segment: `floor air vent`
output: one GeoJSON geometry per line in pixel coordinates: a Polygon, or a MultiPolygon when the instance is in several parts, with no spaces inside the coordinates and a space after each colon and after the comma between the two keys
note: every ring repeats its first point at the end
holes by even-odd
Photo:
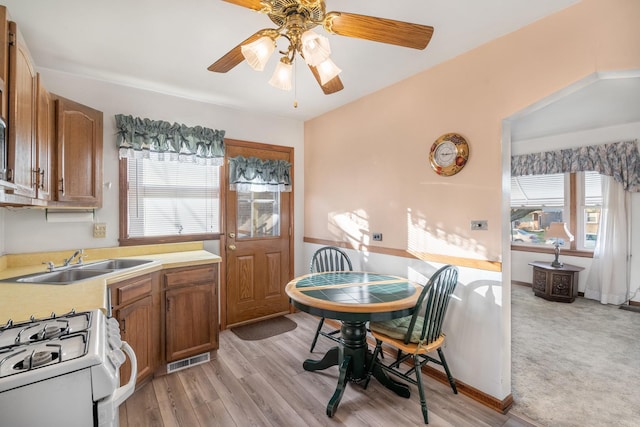
{"type": "Polygon", "coordinates": [[[167,374],[174,372],[193,366],[200,364],[205,363],[210,361],[210,355],[208,352],[200,355],[195,356],[177,361],[167,364],[167,374]]]}

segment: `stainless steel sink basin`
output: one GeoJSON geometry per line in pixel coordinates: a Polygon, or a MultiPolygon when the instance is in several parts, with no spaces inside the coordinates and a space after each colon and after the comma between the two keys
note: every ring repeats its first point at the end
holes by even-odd
{"type": "Polygon", "coordinates": [[[55,284],[63,284],[76,282],[103,275],[108,274],[113,272],[113,270],[103,269],[79,269],[73,268],[66,270],[34,274],[17,278],[10,279],[20,283],[32,283],[55,284]]]}
{"type": "Polygon", "coordinates": [[[0,282],[11,282],[41,284],[70,284],[119,271],[144,265],[153,262],[153,260],[135,259],[109,259],[92,263],[71,265],[60,270],[49,272],[32,274],[4,279],[0,282]]]}
{"type": "Polygon", "coordinates": [[[109,259],[107,260],[101,261],[85,264],[73,268],[84,269],[102,269],[119,270],[141,266],[150,263],[154,260],[134,259],[109,259]]]}

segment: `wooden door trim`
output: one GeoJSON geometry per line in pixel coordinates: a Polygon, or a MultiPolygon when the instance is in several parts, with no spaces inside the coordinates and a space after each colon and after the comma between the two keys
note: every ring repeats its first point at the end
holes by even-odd
{"type": "MultiPolygon", "coordinates": [[[[220,329],[224,331],[227,327],[227,309],[226,305],[227,299],[226,262],[226,190],[229,184],[228,179],[226,155],[225,160],[221,170],[221,184],[222,182],[220,209],[224,216],[221,222],[220,239],[220,254],[224,261],[220,263],[219,313],[220,323],[220,329]]],[[[290,174],[291,182],[295,183],[294,174],[294,148],[290,147],[267,144],[249,141],[239,140],[225,138],[225,146],[229,146],[269,150],[283,152],[288,154],[291,161],[291,169],[290,174]]],[[[289,241],[289,280],[293,279],[294,275],[294,232],[295,228],[294,223],[294,190],[290,194],[288,207],[290,220],[289,241]]],[[[290,314],[294,308],[290,306],[290,314]]]]}

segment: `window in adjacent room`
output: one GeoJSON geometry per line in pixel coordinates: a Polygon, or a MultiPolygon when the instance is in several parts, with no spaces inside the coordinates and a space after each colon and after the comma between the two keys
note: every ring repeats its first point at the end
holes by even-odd
{"type": "Polygon", "coordinates": [[[575,173],[511,177],[511,242],[516,245],[531,245],[539,247],[552,247],[555,241],[545,238],[545,231],[552,222],[565,222],[575,237],[574,243],[565,242],[563,247],[581,250],[593,250],[596,243],[602,202],[601,179],[597,172],[580,172],[575,173]]]}
{"type": "Polygon", "coordinates": [[[165,161],[146,158],[121,160],[121,182],[126,182],[126,198],[121,197],[121,203],[126,200],[123,209],[126,209],[126,223],[120,225],[125,227],[123,238],[133,244],[142,239],[143,243],[156,242],[170,242],[213,239],[218,237],[220,230],[220,166],[204,165],[191,162],[165,161]]]}

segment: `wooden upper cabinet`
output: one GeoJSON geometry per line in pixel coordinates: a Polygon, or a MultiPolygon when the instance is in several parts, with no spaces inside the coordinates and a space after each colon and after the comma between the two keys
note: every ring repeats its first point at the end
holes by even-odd
{"type": "Polygon", "coordinates": [[[8,74],[8,54],[9,56],[8,47],[9,47],[8,40],[8,32],[9,32],[7,16],[7,10],[5,6],[0,6],[0,92],[0,115],[6,123],[8,116],[8,94],[7,90],[8,74]]]}
{"type": "Polygon", "coordinates": [[[36,107],[36,75],[30,55],[15,23],[9,21],[9,89],[7,157],[8,168],[7,175],[8,181],[15,185],[14,194],[30,197],[36,197],[36,137],[35,133],[36,107]]]}
{"type": "Polygon", "coordinates": [[[88,207],[102,207],[102,181],[103,173],[102,169],[103,145],[103,113],[99,111],[67,99],[54,95],[56,105],[57,151],[56,200],[60,202],[69,202],[64,205],[88,207]]]}
{"type": "Polygon", "coordinates": [[[37,150],[36,167],[37,173],[36,182],[37,186],[36,193],[38,199],[47,201],[51,199],[51,187],[53,160],[55,152],[55,139],[56,135],[55,118],[55,105],[51,95],[43,85],[39,73],[37,76],[37,127],[36,132],[37,150]]]}

